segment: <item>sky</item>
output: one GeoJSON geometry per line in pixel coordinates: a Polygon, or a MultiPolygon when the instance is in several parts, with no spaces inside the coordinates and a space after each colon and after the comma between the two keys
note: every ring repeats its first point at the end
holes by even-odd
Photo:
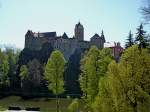
{"type": "Polygon", "coordinates": [[[75,25],[80,21],[83,26],[84,26],[85,40],[89,40],[96,33],[101,34],[101,30],[105,31],[104,32],[105,38],[107,42],[118,41],[123,45],[130,29],[134,35],[136,33],[136,29],[140,24],[143,20],[140,12],[140,8],[142,4],[140,0],[0,0],[0,44],[10,44],[15,45],[20,48],[24,48],[25,35],[28,29],[32,30],[34,32],[47,32],[56,31],[58,35],[62,35],[65,31],[70,38],[74,35],[74,29],[75,25]]]}

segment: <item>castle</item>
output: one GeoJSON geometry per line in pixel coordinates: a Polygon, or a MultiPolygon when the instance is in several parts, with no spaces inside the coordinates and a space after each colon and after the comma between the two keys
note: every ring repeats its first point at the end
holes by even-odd
{"type": "Polygon", "coordinates": [[[84,29],[83,25],[79,22],[79,23],[75,25],[74,34],[75,35],[71,38],[68,37],[66,33],[65,33],[61,36],[57,36],[56,32],[51,32],[37,33],[33,32],[30,30],[28,30],[25,36],[25,48],[27,48],[31,50],[37,51],[41,49],[44,44],[47,43],[51,45],[55,50],[60,50],[63,54],[66,60],[69,60],[70,56],[77,50],[84,49],[84,50],[88,49],[93,45],[100,49],[104,48],[105,38],[102,30],[101,36],[100,36],[96,33],[92,38],[91,36],[90,41],[85,41],[84,38],[84,29]]]}

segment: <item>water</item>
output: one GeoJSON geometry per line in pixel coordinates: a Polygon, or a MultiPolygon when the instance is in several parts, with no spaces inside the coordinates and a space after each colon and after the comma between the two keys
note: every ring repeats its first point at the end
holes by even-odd
{"type": "Polygon", "coordinates": [[[4,112],[41,112],[39,111],[31,111],[21,110],[15,111],[17,110],[7,110],[5,111],[1,111],[4,112]]]}

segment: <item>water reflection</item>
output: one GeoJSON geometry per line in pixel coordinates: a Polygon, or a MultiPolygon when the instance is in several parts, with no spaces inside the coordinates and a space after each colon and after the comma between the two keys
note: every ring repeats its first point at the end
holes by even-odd
{"type": "Polygon", "coordinates": [[[39,111],[32,111],[20,110],[16,111],[18,110],[7,110],[2,112],[41,112],[39,111]]]}

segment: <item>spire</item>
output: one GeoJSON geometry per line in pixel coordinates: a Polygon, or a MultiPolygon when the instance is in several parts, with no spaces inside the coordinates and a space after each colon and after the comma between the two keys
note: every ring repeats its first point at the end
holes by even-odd
{"type": "Polygon", "coordinates": [[[102,37],[104,37],[104,33],[102,29],[101,36],[102,37]]]}
{"type": "Polygon", "coordinates": [[[105,38],[103,30],[102,29],[101,36],[101,37],[104,41],[105,43],[105,38]]]}
{"type": "Polygon", "coordinates": [[[80,22],[80,20],[76,25],[76,27],[83,27],[83,26],[80,22]]]}
{"type": "Polygon", "coordinates": [[[94,38],[100,38],[100,37],[96,32],[93,37],[94,38]]]}

